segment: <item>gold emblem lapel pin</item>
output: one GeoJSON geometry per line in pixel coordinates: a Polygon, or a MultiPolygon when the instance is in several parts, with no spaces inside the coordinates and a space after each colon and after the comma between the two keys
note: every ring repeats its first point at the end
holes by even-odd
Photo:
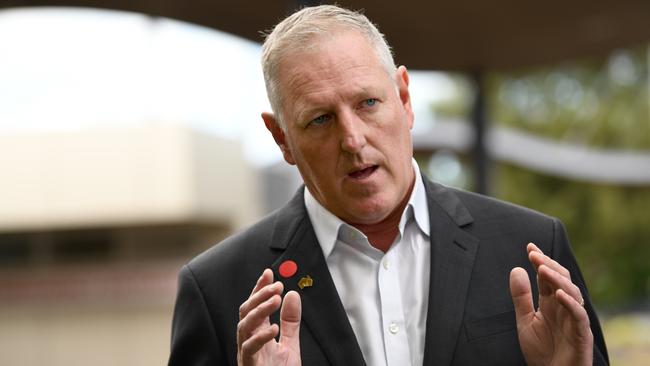
{"type": "Polygon", "coordinates": [[[309,287],[313,286],[313,279],[308,275],[304,277],[303,277],[299,280],[298,285],[300,289],[304,289],[305,287],[309,287]]]}

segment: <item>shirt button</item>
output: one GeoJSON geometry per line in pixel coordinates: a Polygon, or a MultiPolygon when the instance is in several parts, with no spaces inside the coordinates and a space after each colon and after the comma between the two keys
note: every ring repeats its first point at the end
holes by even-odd
{"type": "Polygon", "coordinates": [[[389,262],[387,258],[385,258],[382,262],[384,269],[386,269],[387,270],[389,266],[389,262]]]}
{"type": "Polygon", "coordinates": [[[389,326],[389,329],[390,333],[395,334],[399,331],[399,327],[396,323],[392,322],[389,326]]]}

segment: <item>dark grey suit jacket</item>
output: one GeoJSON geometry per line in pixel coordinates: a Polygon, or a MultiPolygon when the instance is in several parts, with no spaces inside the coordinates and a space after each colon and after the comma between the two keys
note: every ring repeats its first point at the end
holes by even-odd
{"type": "MultiPolygon", "coordinates": [[[[424,178],[430,215],[431,269],[425,345],[424,365],[524,365],[517,337],[514,312],[509,290],[509,272],[515,266],[525,267],[533,280],[536,274],[527,259],[526,244],[533,241],[546,253],[570,270],[573,280],[583,292],[595,342],[593,364],[602,365],[609,363],[600,325],[588,296],[584,281],[570,248],[563,226],[558,220],[527,209],[482,196],[438,185],[424,178]]],[[[179,275],[179,288],[173,318],[170,365],[236,365],[236,333],[239,307],[247,298],[264,268],[272,268],[276,279],[284,281],[285,291],[294,290],[299,291],[302,301],[302,318],[300,334],[302,364],[307,366],[330,365],[365,365],[362,354],[335,287],[305,208],[302,188],[287,205],[246,230],[209,249],[184,266],[179,275]],[[288,280],[278,276],[278,266],[288,258],[298,263],[298,272],[288,280]],[[313,277],[313,286],[298,289],[297,280],[306,275],[313,277]]]]}

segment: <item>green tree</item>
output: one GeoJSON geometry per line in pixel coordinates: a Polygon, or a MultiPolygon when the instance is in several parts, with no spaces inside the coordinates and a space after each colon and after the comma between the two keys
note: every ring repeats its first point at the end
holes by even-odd
{"type": "MultiPolygon", "coordinates": [[[[606,58],[595,60],[582,60],[550,67],[491,74],[488,79],[488,88],[490,120],[501,125],[530,132],[545,137],[586,147],[650,151],[650,117],[648,69],[648,60],[646,46],[634,49],[618,51],[606,58]]],[[[497,163],[495,178],[496,196],[558,217],[563,220],[571,237],[573,246],[596,303],[602,306],[614,306],[641,300],[647,301],[650,293],[650,186],[616,186],[574,181],[542,174],[505,163],[497,163]]]]}

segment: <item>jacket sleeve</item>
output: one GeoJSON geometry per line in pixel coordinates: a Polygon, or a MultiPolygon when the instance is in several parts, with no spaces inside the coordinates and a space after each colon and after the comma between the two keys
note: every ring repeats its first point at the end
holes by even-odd
{"type": "Polygon", "coordinates": [[[586,285],[575,258],[571,250],[565,228],[558,219],[554,219],[554,232],[552,257],[570,271],[573,282],[579,287],[584,299],[587,312],[589,317],[591,329],[594,339],[594,355],[593,364],[598,366],[605,365],[609,365],[608,353],[606,347],[602,330],[599,321],[592,303],[590,299],[586,285]]]}
{"type": "Polygon", "coordinates": [[[219,339],[216,333],[213,322],[202,292],[190,268],[186,265],[180,270],[178,284],[178,291],[173,315],[170,358],[169,358],[168,366],[228,365],[219,339]]]}

